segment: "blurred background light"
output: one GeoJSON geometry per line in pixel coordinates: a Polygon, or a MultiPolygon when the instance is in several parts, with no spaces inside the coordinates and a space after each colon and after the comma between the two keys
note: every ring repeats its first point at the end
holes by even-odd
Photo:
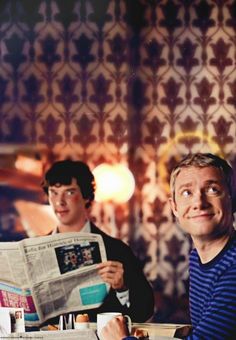
{"type": "Polygon", "coordinates": [[[135,187],[135,182],[134,177],[130,170],[126,166],[122,164],[115,164],[111,165],[104,163],[102,163],[93,170],[94,178],[95,176],[96,185],[95,200],[98,202],[103,202],[112,201],[116,203],[124,203],[128,201],[134,193],[135,187]]]}
{"type": "Polygon", "coordinates": [[[17,158],[15,162],[15,168],[22,171],[33,174],[33,175],[40,176],[42,175],[42,161],[23,155],[18,154],[20,155],[17,155],[17,158]]]}

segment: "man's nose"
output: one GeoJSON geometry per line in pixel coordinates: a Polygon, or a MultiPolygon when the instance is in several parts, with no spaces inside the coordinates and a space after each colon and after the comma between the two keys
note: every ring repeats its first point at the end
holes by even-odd
{"type": "Polygon", "coordinates": [[[63,194],[62,195],[58,195],[55,202],[56,206],[61,206],[65,205],[65,198],[63,194]]]}
{"type": "Polygon", "coordinates": [[[194,207],[200,209],[204,208],[209,206],[209,201],[208,201],[206,193],[202,190],[199,190],[194,194],[193,199],[194,207]]]}

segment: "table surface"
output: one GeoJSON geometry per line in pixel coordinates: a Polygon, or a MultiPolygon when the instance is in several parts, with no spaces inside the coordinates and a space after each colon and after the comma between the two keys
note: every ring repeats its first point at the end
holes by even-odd
{"type": "MultiPolygon", "coordinates": [[[[158,340],[177,339],[184,336],[188,335],[191,329],[191,325],[185,324],[170,324],[150,323],[132,323],[132,334],[134,334],[135,330],[139,329],[147,331],[149,336],[150,340],[158,340]]],[[[95,331],[96,331],[96,323],[89,323],[89,328],[95,331]]],[[[48,330],[47,326],[44,327],[40,329],[44,331],[48,330]]]]}

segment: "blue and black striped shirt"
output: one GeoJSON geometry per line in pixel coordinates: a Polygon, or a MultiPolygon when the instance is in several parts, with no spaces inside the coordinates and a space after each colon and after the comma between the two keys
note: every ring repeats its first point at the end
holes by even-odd
{"type": "Polygon", "coordinates": [[[205,264],[202,264],[195,248],[191,253],[189,269],[190,271],[190,306],[191,320],[193,328],[193,332],[187,339],[236,339],[236,232],[221,252],[211,261],[205,264]]]}

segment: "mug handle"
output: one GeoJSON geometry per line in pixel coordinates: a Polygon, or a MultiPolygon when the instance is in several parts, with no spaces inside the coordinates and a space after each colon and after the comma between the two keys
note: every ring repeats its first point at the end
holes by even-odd
{"type": "Polygon", "coordinates": [[[129,331],[130,334],[132,330],[132,323],[131,319],[129,315],[123,315],[126,319],[127,320],[126,324],[129,331]]]}

